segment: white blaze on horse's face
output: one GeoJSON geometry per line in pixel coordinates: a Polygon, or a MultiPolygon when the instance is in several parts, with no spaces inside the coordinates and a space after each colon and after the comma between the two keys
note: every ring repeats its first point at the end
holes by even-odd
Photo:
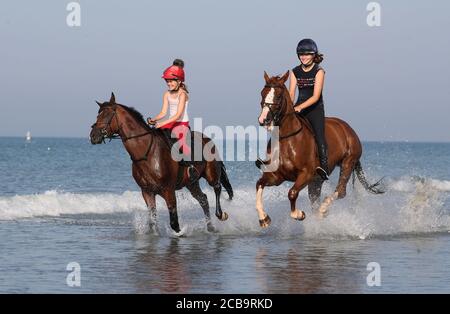
{"type": "MultiPolygon", "coordinates": [[[[266,96],[264,102],[266,104],[273,104],[275,96],[275,89],[273,88],[271,88],[269,92],[266,96]]],[[[269,108],[266,106],[264,106],[258,120],[259,120],[260,124],[263,124],[269,112],[269,108]]],[[[273,128],[273,122],[272,120],[270,126],[264,126],[266,129],[267,127],[270,132],[273,128]]]]}
{"type": "Polygon", "coordinates": [[[275,89],[273,88],[271,88],[269,92],[266,96],[265,101],[265,103],[272,104],[273,104],[275,95],[275,89]]]}

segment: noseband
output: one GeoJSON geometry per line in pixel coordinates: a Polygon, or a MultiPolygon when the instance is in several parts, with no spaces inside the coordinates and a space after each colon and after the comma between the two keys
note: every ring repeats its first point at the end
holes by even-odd
{"type": "MultiPolygon", "coordinates": [[[[275,106],[279,106],[281,107],[281,100],[280,102],[268,103],[264,102],[263,104],[263,108],[267,107],[272,117],[273,122],[278,126],[281,121],[281,108],[275,114],[272,108],[275,104],[275,106]]],[[[271,84],[267,84],[266,83],[265,88],[280,88],[280,86],[278,86],[271,84]]]]}
{"type": "MultiPolygon", "coordinates": [[[[109,138],[110,140],[114,139],[121,138],[123,142],[136,138],[151,134],[151,131],[147,131],[143,133],[126,137],[125,135],[120,135],[121,126],[117,117],[117,113],[116,110],[117,106],[115,104],[113,108],[112,114],[108,117],[107,122],[100,123],[105,125],[100,131],[103,137],[102,139],[104,144],[105,142],[105,138],[109,138]],[[112,134],[108,136],[107,134],[108,134],[107,128],[111,128],[111,124],[114,117],[116,118],[116,122],[118,127],[118,134],[116,133],[112,134]]],[[[153,141],[149,141],[148,147],[145,153],[142,158],[136,159],[134,159],[131,155],[130,157],[133,162],[137,162],[141,161],[146,160],[148,159],[148,155],[150,151],[153,141]]],[[[91,127],[97,126],[97,123],[94,123],[91,127]]]]}
{"type": "MultiPolygon", "coordinates": [[[[292,114],[296,114],[296,112],[295,111],[284,115],[283,117],[282,114],[282,107],[281,109],[282,104],[281,99],[279,102],[269,103],[264,102],[263,104],[263,108],[267,107],[268,108],[271,115],[272,115],[272,119],[275,125],[281,126],[281,123],[284,118],[288,115],[292,114]],[[273,105],[280,106],[280,108],[275,114],[273,110],[272,111],[272,106],[275,106],[273,105]]],[[[279,140],[284,139],[292,136],[295,135],[301,131],[303,127],[303,125],[301,125],[299,129],[291,133],[284,136],[279,136],[279,140]]],[[[280,86],[272,84],[267,84],[266,83],[265,88],[280,88],[280,86]]]]}
{"type": "Polygon", "coordinates": [[[98,127],[98,124],[104,125],[104,127],[100,129],[100,131],[103,137],[103,143],[105,143],[105,139],[108,138],[111,140],[120,137],[120,135],[116,134],[112,134],[108,136],[108,132],[107,129],[111,127],[112,120],[115,116],[116,120],[116,122],[120,130],[120,128],[116,112],[116,107],[114,106],[113,110],[110,115],[106,120],[106,122],[97,123],[97,122],[92,125],[91,128],[98,127]]]}

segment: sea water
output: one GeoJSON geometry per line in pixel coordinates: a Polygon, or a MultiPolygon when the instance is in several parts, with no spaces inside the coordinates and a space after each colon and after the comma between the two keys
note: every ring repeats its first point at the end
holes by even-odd
{"type": "MultiPolygon", "coordinates": [[[[288,190],[292,184],[288,182],[276,187],[267,187],[264,191],[264,208],[273,220],[269,229],[260,229],[255,208],[255,183],[261,174],[252,161],[225,161],[235,196],[231,202],[222,192],[222,207],[229,215],[229,221],[221,222],[212,216],[218,233],[207,233],[201,208],[185,189],[177,192],[178,212],[184,237],[177,237],[170,229],[168,212],[163,200],[157,196],[159,234],[150,233],[148,226],[148,212],[138,187],[131,175],[131,162],[120,141],[94,146],[87,139],[65,138],[34,138],[30,143],[21,138],[4,138],[0,139],[0,292],[54,293],[309,293],[450,292],[450,147],[450,143],[364,142],[362,164],[369,182],[375,182],[384,176],[385,195],[373,195],[364,190],[358,181],[353,185],[349,182],[346,199],[334,202],[326,219],[320,219],[311,211],[306,189],[300,193],[297,206],[306,211],[307,219],[300,223],[289,218],[288,190]],[[79,265],[79,285],[70,285],[68,279],[74,270],[67,265],[79,265]],[[369,262],[379,266],[377,285],[370,284],[372,269],[369,262]]],[[[338,170],[323,187],[323,197],[332,193],[337,183],[338,170]]],[[[213,214],[215,201],[212,188],[203,182],[202,187],[208,197],[213,214]]]]}

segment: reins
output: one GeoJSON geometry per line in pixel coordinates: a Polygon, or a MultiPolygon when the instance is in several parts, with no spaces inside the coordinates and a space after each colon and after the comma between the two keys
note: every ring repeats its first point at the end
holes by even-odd
{"type": "MultiPolygon", "coordinates": [[[[118,120],[116,110],[116,106],[118,105],[114,105],[112,116],[108,118],[107,122],[103,123],[107,126],[100,130],[103,136],[103,143],[105,143],[105,138],[107,138],[111,140],[120,138],[123,142],[148,135],[152,133],[151,131],[147,131],[143,133],[135,135],[128,136],[128,137],[124,135],[120,135],[121,131],[121,125],[118,120]],[[110,124],[111,124],[112,120],[115,116],[119,132],[119,134],[111,134],[110,136],[106,136],[108,132],[107,131],[107,127],[111,128],[110,124]]],[[[153,141],[149,141],[149,144],[147,149],[145,153],[141,158],[137,159],[133,159],[133,158],[130,154],[130,159],[134,162],[145,161],[143,160],[148,160],[148,155],[151,149],[151,148],[153,141]]],[[[93,126],[96,125],[95,123],[93,126]]]]}
{"type": "MultiPolygon", "coordinates": [[[[292,114],[296,114],[296,111],[285,114],[282,117],[281,114],[282,109],[278,110],[278,112],[274,113],[271,106],[276,105],[282,107],[282,101],[279,102],[275,103],[268,103],[264,102],[263,104],[263,108],[266,107],[268,108],[270,113],[272,116],[273,121],[275,124],[280,126],[285,118],[290,115],[292,114]]],[[[302,123],[298,130],[283,136],[279,136],[279,140],[285,139],[295,135],[299,133],[303,129],[303,125],[302,123]]],[[[265,87],[268,88],[280,88],[280,86],[275,84],[266,84],[265,87]]]]}

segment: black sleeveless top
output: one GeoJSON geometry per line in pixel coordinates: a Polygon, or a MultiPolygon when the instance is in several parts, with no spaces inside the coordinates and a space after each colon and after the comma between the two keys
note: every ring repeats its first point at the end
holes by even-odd
{"type": "MultiPolygon", "coordinates": [[[[315,77],[318,71],[323,69],[319,64],[315,64],[309,72],[305,72],[300,65],[296,67],[292,70],[297,80],[297,84],[299,92],[297,101],[295,105],[299,105],[308,99],[313,96],[314,87],[315,81],[315,77]]],[[[313,109],[319,105],[323,105],[323,98],[321,93],[319,100],[314,104],[306,109],[313,109]]]]}

